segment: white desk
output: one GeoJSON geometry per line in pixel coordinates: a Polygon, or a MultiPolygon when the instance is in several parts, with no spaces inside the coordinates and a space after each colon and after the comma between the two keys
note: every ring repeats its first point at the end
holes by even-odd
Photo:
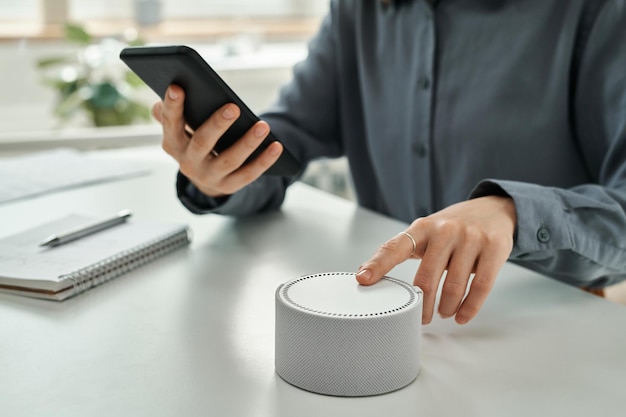
{"type": "MultiPolygon", "coordinates": [[[[212,215],[196,217],[183,209],[174,196],[174,165],[163,161],[153,175],[83,188],[0,206],[0,234],[8,234],[34,222],[62,216],[69,210],[106,215],[125,207],[133,210],[137,219],[167,219],[188,222],[196,234],[191,246],[61,304],[0,294],[0,415],[5,416],[361,416],[623,416],[626,408],[626,308],[507,264],[480,315],[466,327],[438,319],[423,330],[422,372],[415,382],[398,392],[362,399],[328,397],[302,391],[282,381],[274,372],[274,290],[281,283],[303,274],[327,271],[353,271],[382,242],[404,228],[404,224],[358,208],[351,203],[300,184],[291,188],[283,211],[241,220],[212,215]]],[[[411,281],[416,264],[408,261],[395,270],[393,276],[411,281]]]]}

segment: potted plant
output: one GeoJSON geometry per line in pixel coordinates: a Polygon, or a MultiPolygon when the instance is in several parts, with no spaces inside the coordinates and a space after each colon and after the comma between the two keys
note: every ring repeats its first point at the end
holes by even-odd
{"type": "Polygon", "coordinates": [[[118,56],[121,49],[127,45],[141,45],[140,41],[136,40],[125,43],[113,38],[104,38],[97,42],[82,26],[69,23],[64,26],[66,39],[79,47],[77,51],[66,55],[42,58],[36,64],[42,72],[44,83],[57,91],[57,101],[54,111],[62,122],[68,122],[83,113],[87,114],[88,118],[94,126],[128,125],[140,121],[148,121],[150,117],[149,107],[132,97],[132,91],[145,85],[142,81],[122,64],[118,56]]]}

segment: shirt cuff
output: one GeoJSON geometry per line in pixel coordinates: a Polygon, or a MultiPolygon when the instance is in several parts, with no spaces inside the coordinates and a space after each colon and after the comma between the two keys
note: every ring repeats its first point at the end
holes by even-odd
{"type": "Polygon", "coordinates": [[[177,195],[182,204],[191,212],[197,214],[203,214],[212,213],[221,208],[229,201],[230,196],[214,198],[204,194],[193,185],[189,179],[179,171],[177,177],[176,185],[177,195]]]}
{"type": "Polygon", "coordinates": [[[550,251],[573,249],[573,242],[566,219],[568,214],[566,208],[552,188],[523,182],[488,179],[479,183],[470,194],[469,198],[474,198],[491,195],[507,196],[513,199],[516,211],[517,221],[513,252],[509,255],[511,259],[526,259],[534,253],[540,252],[544,254],[550,251]]]}

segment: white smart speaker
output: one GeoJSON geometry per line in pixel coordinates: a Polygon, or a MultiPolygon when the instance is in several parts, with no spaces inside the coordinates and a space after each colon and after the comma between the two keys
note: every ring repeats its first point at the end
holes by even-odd
{"type": "Polygon", "coordinates": [[[362,286],[357,283],[354,273],[341,272],[307,275],[280,285],[276,292],[275,368],[278,375],[290,384],[309,391],[333,396],[365,396],[382,394],[403,388],[417,378],[420,367],[419,355],[420,350],[422,304],[423,295],[420,289],[397,279],[386,277],[372,286],[362,286]]]}

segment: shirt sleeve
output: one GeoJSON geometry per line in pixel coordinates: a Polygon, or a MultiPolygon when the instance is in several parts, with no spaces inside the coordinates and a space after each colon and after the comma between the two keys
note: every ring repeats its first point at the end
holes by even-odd
{"type": "Polygon", "coordinates": [[[470,198],[493,194],[506,194],[514,200],[517,214],[517,226],[514,249],[511,255],[512,261],[574,285],[593,288],[606,286],[626,279],[626,42],[622,41],[626,39],[626,1],[609,1],[600,13],[586,45],[573,98],[573,113],[577,140],[589,174],[595,182],[566,189],[554,188],[533,184],[493,179],[483,181],[472,191],[470,198]]]}
{"type": "Polygon", "coordinates": [[[191,212],[197,214],[207,214],[211,213],[238,216],[244,216],[271,210],[278,209],[282,203],[288,179],[280,177],[262,177],[233,195],[216,198],[205,195],[185,176],[179,172],[176,185],[177,195],[182,204],[191,212]],[[258,198],[261,194],[265,198],[258,198]]]}
{"type": "MultiPolygon", "coordinates": [[[[324,156],[333,157],[342,155],[338,129],[338,120],[335,60],[335,25],[338,18],[337,5],[333,1],[329,14],[324,20],[318,33],[309,44],[307,58],[295,66],[292,81],[282,88],[278,100],[260,118],[268,122],[272,131],[303,166],[302,172],[310,160],[324,156]]],[[[203,194],[180,172],[177,181],[178,197],[186,208],[195,213],[215,213],[238,216],[244,216],[259,212],[278,208],[282,204],[287,187],[299,177],[287,178],[272,176],[264,176],[226,199],[213,199],[203,194]]]]}

